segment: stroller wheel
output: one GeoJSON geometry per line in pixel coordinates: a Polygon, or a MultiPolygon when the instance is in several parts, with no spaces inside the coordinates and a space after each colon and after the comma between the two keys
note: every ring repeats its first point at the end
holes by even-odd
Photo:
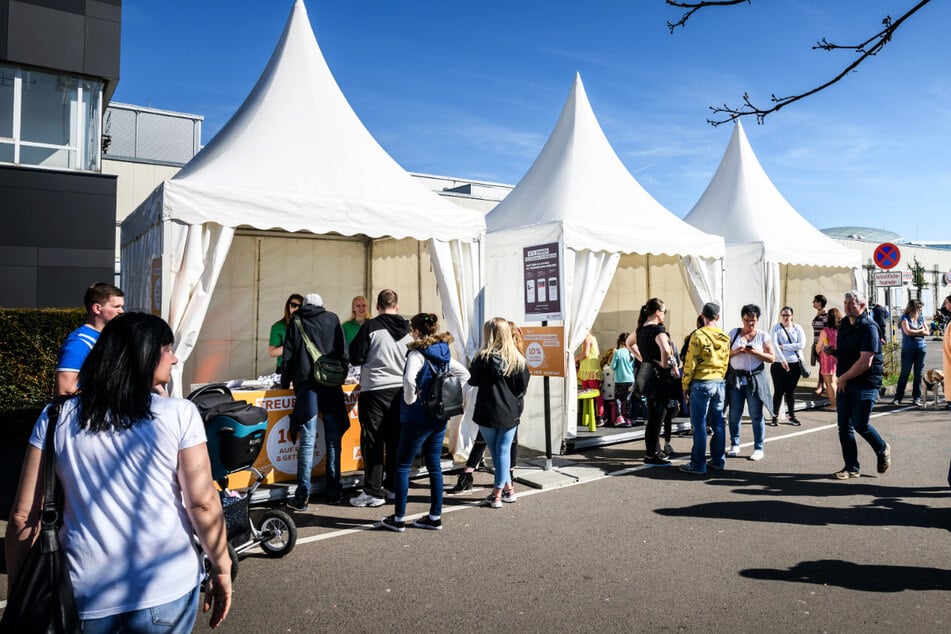
{"type": "Polygon", "coordinates": [[[270,538],[263,540],[260,545],[267,556],[277,558],[282,557],[289,553],[295,547],[297,536],[297,529],[295,523],[287,513],[279,510],[270,510],[263,515],[260,528],[260,532],[270,534],[270,538]]]}

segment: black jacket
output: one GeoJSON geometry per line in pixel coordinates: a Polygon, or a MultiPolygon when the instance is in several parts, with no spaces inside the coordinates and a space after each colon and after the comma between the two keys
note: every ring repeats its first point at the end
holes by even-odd
{"type": "Polygon", "coordinates": [[[287,329],[283,346],[283,360],[281,384],[284,389],[288,388],[292,382],[299,385],[312,378],[312,361],[297,326],[299,318],[304,330],[321,353],[347,361],[347,352],[342,329],[337,315],[320,306],[304,305],[294,315],[287,329]]]}
{"type": "Polygon", "coordinates": [[[472,419],[480,426],[508,429],[518,425],[522,407],[522,398],[526,392],[530,376],[527,366],[523,367],[522,372],[515,372],[507,377],[503,375],[501,358],[493,356],[477,356],[472,362],[469,368],[470,374],[469,384],[479,388],[472,419]]]}

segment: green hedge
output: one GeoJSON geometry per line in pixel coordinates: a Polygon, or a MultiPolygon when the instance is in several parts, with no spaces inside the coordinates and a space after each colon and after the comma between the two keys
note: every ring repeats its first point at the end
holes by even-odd
{"type": "Polygon", "coordinates": [[[59,348],[68,334],[85,321],[85,310],[81,308],[68,309],[0,309],[0,413],[37,408],[48,402],[53,392],[55,370],[59,348]]]}

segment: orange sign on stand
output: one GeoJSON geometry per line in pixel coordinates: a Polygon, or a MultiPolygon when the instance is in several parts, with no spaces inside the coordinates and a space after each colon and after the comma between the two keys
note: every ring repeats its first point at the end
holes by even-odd
{"type": "MultiPolygon", "coordinates": [[[[234,397],[264,409],[268,412],[268,425],[262,449],[253,466],[259,470],[269,466],[273,468],[264,481],[265,485],[276,482],[296,481],[298,445],[289,439],[290,416],[295,402],[294,390],[271,389],[267,390],[233,390],[234,397]]],[[[341,445],[341,473],[361,470],[363,466],[360,450],[360,429],[357,404],[359,385],[343,385],[345,403],[351,425],[343,437],[341,445]]],[[[326,449],[323,422],[318,420],[312,476],[323,475],[326,470],[326,449]]],[[[244,488],[251,485],[254,477],[248,470],[229,475],[229,488],[244,488]]]]}
{"type": "Polygon", "coordinates": [[[565,377],[565,351],[564,326],[520,326],[523,342],[523,351],[531,375],[565,377]]]}

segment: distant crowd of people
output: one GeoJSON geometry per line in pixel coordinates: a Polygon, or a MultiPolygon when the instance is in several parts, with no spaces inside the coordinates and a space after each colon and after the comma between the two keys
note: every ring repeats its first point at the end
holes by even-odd
{"type": "MultiPolygon", "coordinates": [[[[577,356],[579,387],[603,390],[597,404],[598,424],[627,427],[636,423],[642,407],[644,415],[645,464],[657,466],[671,465],[670,422],[679,410],[689,413],[694,443],[690,461],[679,468],[694,475],[724,468],[726,457],[738,457],[741,452],[741,420],[744,413],[750,418],[754,445],[748,459],[757,462],[765,457],[765,427],[779,425],[783,403],[786,411],[785,422],[793,426],[802,425],[796,413],[795,394],[801,379],[811,375],[810,366],[818,365],[817,394],[829,397],[829,408],[837,412],[844,466],[833,475],[840,480],[855,477],[860,470],[854,438],[856,431],[872,445],[880,474],[890,466],[891,450],[869,422],[870,410],[879,397],[883,371],[884,327],[875,321],[887,319],[879,310],[869,310],[865,296],[854,290],[845,295],[842,311],[834,307],[826,311],[827,299],[822,295],[814,296],[813,343],[809,350],[810,364],[805,359],[808,340],[804,328],[795,322],[792,306],[782,306],[778,322],[767,331],[759,327],[761,309],[752,303],[741,307],[741,326],[726,332],[719,328],[720,306],[706,303],[697,319],[697,328],[687,336],[679,352],[664,325],[667,309],[661,298],[650,298],[640,311],[635,332],[620,334],[616,348],[608,351],[597,366],[592,362],[598,351],[597,340],[589,333],[577,356]]],[[[923,348],[920,302],[910,302],[901,320],[904,335],[902,373],[894,403],[900,403],[908,366],[920,374],[923,357],[912,351],[923,348]]],[[[920,403],[921,375],[916,374],[913,396],[920,403]]]]}

